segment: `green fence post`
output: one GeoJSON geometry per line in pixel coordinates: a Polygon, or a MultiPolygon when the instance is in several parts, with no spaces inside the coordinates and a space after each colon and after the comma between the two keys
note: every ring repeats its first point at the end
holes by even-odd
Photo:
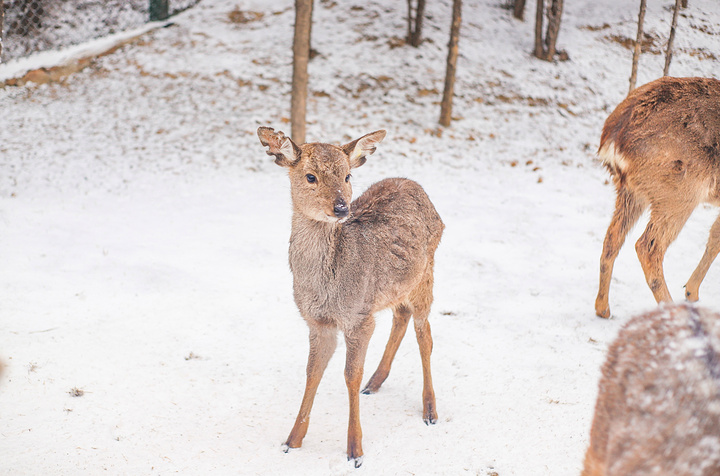
{"type": "Polygon", "coordinates": [[[150,21],[155,21],[164,20],[168,18],[169,14],[168,4],[168,0],[150,0],[149,11],[150,17],[150,21]]]}

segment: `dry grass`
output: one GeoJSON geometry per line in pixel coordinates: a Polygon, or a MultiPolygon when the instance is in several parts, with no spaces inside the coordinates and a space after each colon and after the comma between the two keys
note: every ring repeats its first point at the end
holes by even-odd
{"type": "Polygon", "coordinates": [[[716,60],[719,58],[715,54],[703,48],[693,48],[691,49],[681,49],[680,51],[687,54],[700,60],[716,60]]]}
{"type": "Polygon", "coordinates": [[[228,19],[230,23],[239,24],[245,24],[261,20],[264,16],[264,12],[245,11],[241,10],[237,7],[228,14],[228,19]]]}
{"type": "MultiPolygon", "coordinates": [[[[654,33],[643,33],[643,38],[641,42],[641,53],[661,54],[663,45],[659,36],[654,33]]],[[[620,35],[608,35],[603,38],[609,41],[617,43],[629,50],[633,50],[635,46],[635,39],[620,35]]]]}
{"type": "Polygon", "coordinates": [[[592,31],[599,31],[604,30],[610,28],[610,26],[607,22],[602,25],[598,26],[591,25],[587,25],[579,27],[579,29],[583,30],[592,31]]]}
{"type": "Polygon", "coordinates": [[[85,393],[85,391],[79,388],[75,387],[74,387],[67,392],[73,397],[82,397],[85,393]]]}

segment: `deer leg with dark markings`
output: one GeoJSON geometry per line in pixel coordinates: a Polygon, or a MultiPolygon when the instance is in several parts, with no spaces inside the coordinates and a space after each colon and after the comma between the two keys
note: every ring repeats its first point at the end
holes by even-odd
{"type": "Polygon", "coordinates": [[[691,214],[697,204],[693,202],[676,203],[666,206],[662,203],[653,204],[650,220],[645,231],[636,244],[636,251],[649,286],[657,302],[671,302],[672,299],[665,280],[663,269],[664,256],[668,247],[675,239],[691,214]]]}

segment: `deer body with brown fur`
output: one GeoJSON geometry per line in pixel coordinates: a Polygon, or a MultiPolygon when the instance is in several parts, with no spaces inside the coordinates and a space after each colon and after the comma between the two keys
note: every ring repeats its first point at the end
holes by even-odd
{"type": "Polygon", "coordinates": [[[648,476],[652,475],[717,476],[720,472],[720,315],[687,303],[679,305],[664,304],[649,313],[635,317],[624,327],[609,348],[606,362],[603,366],[594,418],[582,476],[648,476]]]}
{"type": "MultiPolygon", "coordinates": [[[[648,284],[657,302],[671,301],[663,270],[664,255],[697,205],[704,202],[720,206],[720,81],[709,78],[681,78],[663,77],[634,90],[618,105],[605,122],[598,154],[612,176],[617,193],[615,210],[604,241],[601,258],[599,288],[595,306],[597,316],[610,317],[608,295],[614,263],[627,234],[645,210],[650,207],[650,221],[636,245],[636,251],[648,284]]],[[[704,255],[685,287],[687,300],[697,301],[700,283],[720,250],[720,216],[712,226],[704,255]]]]}
{"type": "Polygon", "coordinates": [[[363,164],[385,135],[385,131],[374,132],[342,146],[320,143],[297,145],[282,133],[266,127],[257,129],[260,140],[277,164],[288,169],[293,207],[289,260],[293,277],[294,299],[302,316],[309,326],[310,349],[308,358],[306,388],[295,423],[284,446],[285,450],[300,447],[308,429],[309,417],[316,391],[328,362],[335,349],[338,330],[344,334],[346,345],[345,377],[349,396],[349,415],[347,455],[357,468],[362,464],[362,435],[359,414],[359,396],[365,356],[374,327],[374,313],[390,307],[393,312],[393,324],[390,337],[378,368],[363,389],[363,393],[375,393],[388,375],[392,361],[412,316],[421,355],[423,374],[423,419],[429,425],[437,421],[436,406],[430,368],[432,341],[428,317],[432,300],[434,253],[439,244],[444,226],[433,205],[421,187],[411,180],[394,178],[377,182],[351,204],[350,170],[363,164]]]}

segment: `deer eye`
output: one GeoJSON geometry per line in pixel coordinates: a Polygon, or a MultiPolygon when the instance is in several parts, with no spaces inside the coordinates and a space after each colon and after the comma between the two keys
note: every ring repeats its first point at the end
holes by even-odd
{"type": "Polygon", "coordinates": [[[316,176],[315,176],[312,174],[307,174],[306,177],[308,183],[315,183],[317,180],[316,176]]]}
{"type": "Polygon", "coordinates": [[[350,178],[351,178],[351,174],[348,174],[345,178],[345,182],[349,182],[350,178]]]}

